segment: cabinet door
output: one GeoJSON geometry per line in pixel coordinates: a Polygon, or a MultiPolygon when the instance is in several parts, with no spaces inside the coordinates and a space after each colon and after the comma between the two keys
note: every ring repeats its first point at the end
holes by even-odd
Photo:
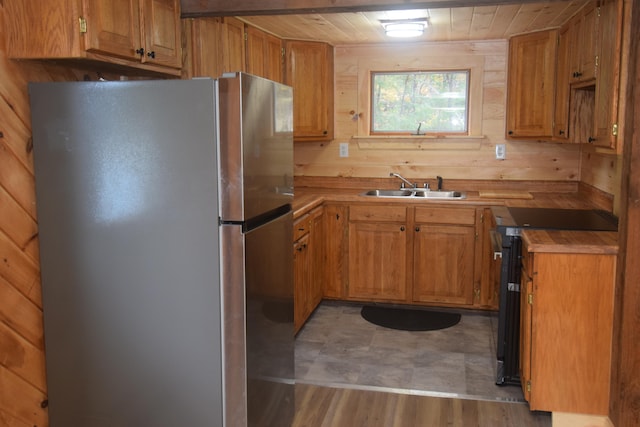
{"type": "Polygon", "coordinates": [[[226,48],[224,52],[224,61],[225,67],[224,72],[237,72],[246,70],[245,57],[245,27],[243,22],[234,18],[224,17],[224,40],[223,42],[226,48]]]}
{"type": "Polygon", "coordinates": [[[440,225],[421,224],[416,223],[414,234],[413,301],[420,302],[449,303],[467,305],[473,304],[474,288],[474,263],[475,228],[470,226],[440,225]]]}
{"type": "Polygon", "coordinates": [[[247,25],[246,32],[246,71],[251,74],[258,76],[265,77],[264,61],[265,49],[265,39],[266,33],[256,28],[247,25]]]}
{"type": "Polygon", "coordinates": [[[349,226],[349,272],[348,297],[354,299],[393,301],[406,301],[407,275],[407,234],[406,225],[402,223],[370,222],[351,222],[349,226]]]}
{"type": "Polygon", "coordinates": [[[501,246],[497,232],[495,219],[490,208],[479,208],[481,218],[480,225],[479,238],[481,241],[476,243],[476,274],[480,274],[480,296],[476,298],[475,304],[483,308],[498,310],[499,304],[501,263],[501,246]]]}
{"type": "Polygon", "coordinates": [[[558,39],[556,83],[553,135],[553,138],[562,141],[569,139],[569,111],[571,63],[570,65],[572,33],[574,26],[568,25],[559,30],[558,39]]]}
{"type": "Polygon", "coordinates": [[[183,20],[186,43],[186,61],[183,68],[183,78],[188,79],[195,77],[205,77],[218,78],[223,72],[222,18],[198,18],[196,19],[187,19],[183,20]]]}
{"type": "Polygon", "coordinates": [[[596,7],[595,2],[591,2],[583,11],[580,23],[577,42],[574,46],[580,53],[580,63],[579,67],[576,71],[576,80],[585,81],[595,79],[596,61],[596,38],[598,22],[598,11],[596,7]]]}
{"type": "Polygon", "coordinates": [[[179,0],[141,0],[143,6],[141,10],[145,52],[143,58],[143,62],[157,63],[162,65],[176,68],[180,68],[182,64],[180,15],[180,5],[179,0]]]}
{"type": "Polygon", "coordinates": [[[604,415],[608,414],[611,373],[611,357],[615,272],[615,255],[559,253],[537,253],[533,253],[533,294],[531,314],[530,409],[557,412],[587,413],[604,415]]]}
{"type": "Polygon", "coordinates": [[[510,38],[509,55],[507,117],[507,137],[518,138],[550,137],[554,134],[552,129],[555,85],[555,66],[557,43],[557,30],[534,33],[510,38]]]}
{"type": "Polygon", "coordinates": [[[294,139],[299,141],[308,140],[320,141],[333,139],[333,48],[326,43],[298,41],[286,41],[286,83],[294,88],[294,139]]]}
{"type": "Polygon", "coordinates": [[[324,229],[323,206],[315,209],[310,213],[311,219],[311,225],[309,245],[311,250],[310,287],[309,291],[310,295],[308,301],[308,315],[312,313],[321,301],[323,296],[323,288],[326,281],[325,277],[324,258],[324,229]]]}
{"type": "Polygon", "coordinates": [[[270,34],[266,34],[265,41],[265,49],[264,53],[265,57],[265,77],[274,81],[283,82],[283,67],[284,59],[282,47],[282,41],[278,38],[270,34]]]}
{"type": "Polygon", "coordinates": [[[348,243],[347,238],[348,224],[347,220],[348,210],[348,206],[342,205],[326,204],[324,214],[324,227],[323,231],[325,248],[324,249],[324,263],[323,267],[325,280],[323,294],[327,298],[344,298],[347,269],[348,264],[347,255],[348,243]]]}
{"type": "Polygon", "coordinates": [[[302,327],[307,317],[308,304],[309,268],[311,264],[309,246],[309,234],[302,237],[295,242],[293,248],[294,287],[294,331],[296,332],[302,327]]]}
{"type": "Polygon", "coordinates": [[[615,148],[617,137],[617,122],[620,79],[622,26],[622,0],[606,0],[601,2],[598,37],[598,61],[595,100],[594,123],[595,145],[606,147],[615,148]]]}
{"type": "Polygon", "coordinates": [[[84,15],[87,22],[87,31],[85,41],[85,49],[91,52],[104,53],[130,59],[136,58],[141,59],[144,46],[141,37],[139,0],[84,0],[84,15]]]}
{"type": "Polygon", "coordinates": [[[280,82],[282,81],[282,57],[281,40],[274,36],[251,26],[247,26],[246,31],[247,36],[246,47],[246,66],[247,72],[259,76],[280,82]]]}

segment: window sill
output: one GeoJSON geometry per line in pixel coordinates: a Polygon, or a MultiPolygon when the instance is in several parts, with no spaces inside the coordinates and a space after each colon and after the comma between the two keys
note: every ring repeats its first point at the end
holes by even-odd
{"type": "Polygon", "coordinates": [[[405,136],[354,136],[350,139],[357,143],[359,149],[364,150],[373,150],[382,149],[387,150],[391,149],[398,150],[480,150],[482,142],[486,140],[486,136],[443,136],[407,135],[405,136]]]}

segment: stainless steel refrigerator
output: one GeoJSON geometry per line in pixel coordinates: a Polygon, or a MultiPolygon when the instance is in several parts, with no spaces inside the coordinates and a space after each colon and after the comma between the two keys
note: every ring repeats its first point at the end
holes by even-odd
{"type": "Polygon", "coordinates": [[[239,72],[216,79],[157,81],[30,83],[43,305],[50,427],[288,426],[292,422],[294,402],[292,227],[291,211],[293,163],[291,87],[239,72]]]}

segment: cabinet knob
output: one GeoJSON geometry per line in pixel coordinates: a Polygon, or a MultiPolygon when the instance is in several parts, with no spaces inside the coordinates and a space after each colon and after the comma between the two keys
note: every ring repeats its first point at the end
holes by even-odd
{"type": "Polygon", "coordinates": [[[144,56],[144,48],[140,48],[135,50],[135,53],[141,56],[144,56]]]}
{"type": "Polygon", "coordinates": [[[589,143],[592,143],[596,141],[596,138],[593,137],[589,137],[588,140],[589,143]]]}
{"type": "Polygon", "coordinates": [[[415,227],[415,231],[418,232],[420,231],[420,227],[416,226],[418,227],[415,227]]]}
{"type": "Polygon", "coordinates": [[[400,231],[405,231],[405,227],[403,226],[401,226],[400,229],[400,231]]]}
{"type": "Polygon", "coordinates": [[[559,135],[564,135],[565,133],[565,131],[564,130],[560,130],[559,133],[559,135]]]}
{"type": "Polygon", "coordinates": [[[155,51],[151,51],[147,53],[147,56],[150,58],[155,59],[155,51]]]}
{"type": "Polygon", "coordinates": [[[511,130],[509,130],[508,133],[508,135],[513,135],[514,132],[511,130]]]}

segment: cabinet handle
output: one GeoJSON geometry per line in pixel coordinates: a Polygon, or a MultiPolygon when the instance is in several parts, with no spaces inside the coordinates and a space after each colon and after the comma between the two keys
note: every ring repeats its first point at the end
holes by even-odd
{"type": "Polygon", "coordinates": [[[144,56],[144,48],[140,48],[135,50],[135,53],[141,56],[144,56]]]}
{"type": "Polygon", "coordinates": [[[155,59],[155,51],[151,51],[147,53],[147,56],[153,59],[155,59]]]}

